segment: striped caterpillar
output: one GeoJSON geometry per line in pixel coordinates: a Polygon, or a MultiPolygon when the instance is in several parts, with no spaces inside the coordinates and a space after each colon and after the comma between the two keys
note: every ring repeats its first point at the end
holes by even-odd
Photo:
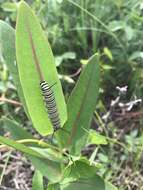
{"type": "Polygon", "coordinates": [[[46,81],[41,81],[40,83],[42,94],[44,98],[45,103],[49,117],[53,126],[54,130],[54,132],[61,128],[61,125],[58,111],[56,103],[54,94],[51,88],[53,85],[51,86],[50,87],[46,81]]]}

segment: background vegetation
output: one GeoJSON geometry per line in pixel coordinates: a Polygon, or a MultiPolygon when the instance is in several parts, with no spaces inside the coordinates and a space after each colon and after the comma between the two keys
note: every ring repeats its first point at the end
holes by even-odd
{"type": "MultiPolygon", "coordinates": [[[[95,146],[89,145],[82,153],[91,158],[91,154],[99,164],[99,173],[107,179],[114,183],[121,190],[128,190],[132,189],[142,190],[143,178],[143,167],[142,163],[143,159],[142,151],[143,145],[142,114],[143,116],[141,100],[143,95],[143,45],[142,41],[143,37],[143,0],[78,0],[74,1],[70,0],[38,0],[34,1],[30,0],[28,2],[35,11],[51,44],[59,74],[62,82],[66,98],[72,90],[82,68],[89,57],[98,51],[100,54],[101,69],[102,73],[100,95],[96,110],[91,127],[110,139],[109,144],[103,146],[99,145],[95,146]],[[127,86],[127,92],[122,93],[122,89],[116,87],[122,87],[127,86]],[[112,102],[116,99],[119,101],[112,102]]],[[[22,107],[20,105],[16,90],[11,77],[1,55],[0,56],[0,117],[6,116],[14,119],[23,126],[28,126],[30,130],[30,123],[27,118],[22,107]]],[[[0,19],[4,20],[14,27],[17,13],[17,1],[8,1],[0,0],[0,19]]],[[[3,154],[3,158],[7,158],[7,154],[3,154]]],[[[0,133],[4,134],[1,129],[0,133]]]]}

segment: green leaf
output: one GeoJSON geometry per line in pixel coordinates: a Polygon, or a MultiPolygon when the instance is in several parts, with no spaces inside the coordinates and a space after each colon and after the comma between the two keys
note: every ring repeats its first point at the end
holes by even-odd
{"type": "Polygon", "coordinates": [[[111,190],[117,190],[111,183],[104,181],[101,177],[96,174],[97,170],[97,169],[94,165],[90,165],[88,160],[84,159],[79,159],[72,164],[68,166],[65,170],[64,177],[62,181],[60,182],[61,190],[72,190],[76,189],[89,190],[110,190],[110,186],[111,188],[111,190]]]}
{"type": "Polygon", "coordinates": [[[90,130],[89,134],[88,141],[89,144],[93,144],[100,145],[100,144],[104,145],[108,144],[108,143],[105,136],[99,134],[94,130],[90,130]]]}
{"type": "Polygon", "coordinates": [[[123,21],[119,21],[115,20],[111,22],[110,21],[109,26],[110,30],[113,32],[124,29],[125,28],[125,24],[127,24],[123,21]]]}
{"type": "Polygon", "coordinates": [[[130,26],[126,26],[125,29],[126,37],[128,41],[133,39],[135,32],[135,30],[130,26]]]}
{"type": "Polygon", "coordinates": [[[70,182],[76,180],[80,178],[89,178],[93,177],[96,173],[97,172],[97,168],[95,166],[89,165],[89,161],[85,159],[80,159],[75,161],[74,160],[73,164],[70,165],[66,167],[64,174],[64,177],[62,183],[65,183],[70,182]]]}
{"type": "Polygon", "coordinates": [[[141,51],[135,51],[129,58],[130,61],[138,59],[141,59],[142,61],[143,57],[143,52],[141,51]]]}
{"type": "MultiPolygon", "coordinates": [[[[61,184],[61,190],[76,190],[80,189],[85,190],[117,190],[117,188],[110,183],[105,181],[99,176],[97,175],[92,176],[94,177],[88,178],[81,178],[75,181],[69,183],[61,184]]],[[[52,190],[54,190],[53,188],[52,190]]]]}
{"type": "Polygon", "coordinates": [[[98,157],[101,162],[106,163],[109,161],[108,156],[106,156],[106,155],[102,153],[98,153],[98,157]]]}
{"type": "Polygon", "coordinates": [[[94,177],[88,178],[81,178],[75,181],[69,183],[61,184],[61,190],[76,190],[80,189],[85,190],[105,190],[105,186],[104,181],[102,178],[97,175],[92,176],[94,177]]]}
{"type": "Polygon", "coordinates": [[[40,172],[37,170],[36,170],[33,177],[32,184],[32,190],[44,190],[43,183],[43,175],[40,173],[42,172],[40,172]]]}
{"type": "Polygon", "coordinates": [[[23,153],[33,156],[43,158],[43,156],[37,152],[28,147],[13,140],[0,136],[0,143],[3,144],[4,144],[17,150],[22,152],[23,153]]]}
{"type": "Polygon", "coordinates": [[[118,190],[114,185],[109,182],[105,181],[105,190],[118,190]]]}
{"type": "Polygon", "coordinates": [[[96,175],[95,176],[91,178],[87,178],[83,179],[82,178],[76,181],[74,181],[70,183],[60,184],[62,185],[58,184],[49,184],[47,190],[78,190],[80,189],[91,190],[89,189],[94,190],[119,190],[116,187],[109,182],[104,181],[100,176],[96,175]]]}
{"type": "Polygon", "coordinates": [[[4,130],[10,132],[10,136],[11,134],[12,139],[16,140],[23,139],[31,139],[34,137],[24,129],[18,125],[21,125],[19,124],[13,120],[11,120],[7,118],[3,118],[2,120],[3,122],[3,126],[4,130]]]}
{"type": "Polygon", "coordinates": [[[85,67],[81,74],[77,83],[73,91],[72,92],[70,97],[68,101],[68,120],[63,128],[68,131],[71,131],[70,136],[68,135],[63,131],[59,131],[59,135],[60,135],[63,146],[69,147],[73,150],[71,151],[78,154],[81,150],[81,148],[85,145],[87,138],[88,134],[87,134],[86,130],[89,130],[90,124],[91,118],[92,120],[93,112],[95,111],[97,99],[99,91],[99,59],[97,54],[96,54],[90,58],[88,63],[85,67]]]}
{"type": "Polygon", "coordinates": [[[64,160],[62,156],[61,158],[61,153],[57,151],[50,148],[46,148],[32,147],[32,149],[38,152],[42,155],[44,156],[42,157],[47,157],[49,160],[60,163],[64,163],[68,161],[68,159],[67,161],[64,157],[64,160]]]}
{"type": "Polygon", "coordinates": [[[14,81],[15,85],[19,86],[19,82],[18,71],[16,65],[15,48],[15,32],[13,28],[11,27],[6,23],[2,21],[0,21],[0,51],[1,49],[0,53],[2,54],[1,56],[4,60],[5,64],[6,63],[9,70],[10,71],[14,81]]]}
{"type": "Polygon", "coordinates": [[[17,4],[15,3],[6,2],[2,4],[1,8],[5,11],[11,12],[15,12],[17,9],[17,4]]]}
{"type": "Polygon", "coordinates": [[[48,186],[47,190],[62,190],[60,188],[60,184],[58,183],[54,183],[56,184],[48,184],[48,186]]]}
{"type": "Polygon", "coordinates": [[[23,103],[24,108],[27,114],[28,115],[26,106],[22,90],[19,77],[18,71],[16,63],[15,46],[15,32],[13,28],[11,27],[6,23],[2,21],[0,21],[0,45],[1,55],[8,68],[10,73],[12,76],[13,80],[18,92],[18,94],[22,103],[23,103]]]}
{"type": "Polygon", "coordinates": [[[22,152],[22,153],[26,154],[26,157],[31,160],[32,163],[35,167],[38,170],[43,174],[41,175],[48,177],[49,180],[53,182],[56,182],[61,180],[62,174],[61,176],[61,171],[60,164],[47,159],[47,156],[41,154],[33,149],[26,146],[10,139],[0,136],[0,143],[3,144],[4,144],[17,150],[22,152]]]}
{"type": "Polygon", "coordinates": [[[66,106],[60,82],[57,74],[56,67],[51,49],[47,40],[42,30],[38,20],[35,15],[31,9],[27,4],[22,1],[19,7],[17,23],[16,32],[16,52],[18,67],[20,78],[21,84],[23,91],[26,103],[30,117],[34,126],[41,135],[45,136],[52,133],[53,129],[52,130],[52,125],[48,117],[47,113],[41,92],[40,87],[40,80],[37,67],[36,68],[36,63],[41,69],[42,74],[44,79],[51,85],[56,84],[51,88],[54,92],[56,102],[62,127],[65,122],[67,118],[66,106]]]}
{"type": "Polygon", "coordinates": [[[60,181],[62,177],[61,168],[60,164],[56,162],[51,161],[51,160],[39,158],[34,156],[28,156],[28,157],[36,169],[40,171],[43,176],[47,177],[50,182],[55,183],[60,181]]]}
{"type": "Polygon", "coordinates": [[[105,55],[112,61],[113,59],[112,53],[108,47],[104,47],[104,49],[103,50],[105,55]]]}
{"type": "Polygon", "coordinates": [[[76,54],[73,52],[65,52],[65,53],[59,56],[56,56],[55,58],[56,66],[59,66],[64,60],[69,59],[75,59],[76,58],[76,54]]]}
{"type": "Polygon", "coordinates": [[[117,190],[117,188],[111,184],[112,183],[106,181],[102,178],[96,174],[97,170],[97,169],[94,165],[90,165],[88,160],[82,158],[73,162],[73,163],[66,167],[62,180],[58,183],[52,184],[49,183],[47,190],[76,190],[80,189],[87,190],[117,190]]]}

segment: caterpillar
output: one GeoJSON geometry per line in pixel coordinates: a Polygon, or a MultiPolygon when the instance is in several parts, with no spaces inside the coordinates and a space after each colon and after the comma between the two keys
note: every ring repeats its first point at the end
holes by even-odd
{"type": "Polygon", "coordinates": [[[44,99],[48,114],[51,122],[53,126],[53,132],[54,130],[52,137],[54,134],[54,132],[60,129],[61,129],[61,124],[58,111],[54,94],[51,88],[54,85],[50,86],[44,79],[44,78],[40,65],[39,59],[38,59],[36,51],[35,46],[32,35],[28,22],[26,22],[27,29],[28,35],[29,33],[29,38],[33,55],[33,56],[35,67],[39,76],[40,81],[40,85],[43,97],[44,97],[44,99]]]}
{"type": "Polygon", "coordinates": [[[55,132],[61,128],[61,124],[58,111],[55,98],[54,94],[51,88],[54,85],[50,86],[49,85],[46,81],[41,81],[40,84],[41,89],[43,97],[45,102],[45,106],[46,106],[49,117],[53,126],[54,132],[55,132]]]}

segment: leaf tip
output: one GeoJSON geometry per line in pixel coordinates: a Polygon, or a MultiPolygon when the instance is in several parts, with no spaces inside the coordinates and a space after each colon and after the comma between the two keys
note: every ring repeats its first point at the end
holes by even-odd
{"type": "Polygon", "coordinates": [[[30,8],[30,6],[23,0],[21,0],[19,4],[19,10],[26,8],[30,8]]]}

